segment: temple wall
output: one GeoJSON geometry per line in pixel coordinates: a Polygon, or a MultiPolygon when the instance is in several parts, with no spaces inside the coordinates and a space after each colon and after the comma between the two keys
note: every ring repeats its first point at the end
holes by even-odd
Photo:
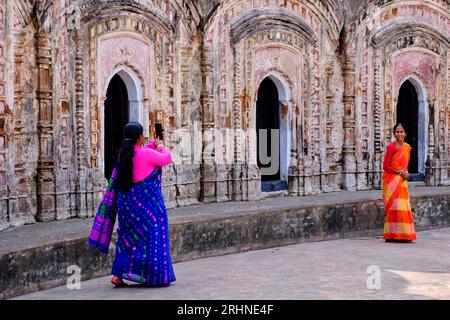
{"type": "Polygon", "coordinates": [[[400,87],[405,80],[410,80],[414,85],[419,96],[419,112],[424,114],[419,123],[419,139],[422,146],[419,150],[427,185],[448,185],[448,105],[448,59],[450,26],[448,3],[441,1],[426,2],[420,1],[405,1],[387,2],[379,1],[370,3],[355,15],[361,19],[354,18],[348,29],[350,36],[347,46],[350,53],[355,56],[356,63],[357,87],[355,91],[356,109],[361,114],[356,116],[357,130],[356,157],[359,163],[358,185],[358,189],[373,188],[381,188],[382,161],[387,144],[393,139],[392,129],[396,121],[396,109],[400,87]]]}
{"type": "Polygon", "coordinates": [[[147,139],[151,135],[155,121],[163,121],[167,146],[174,151],[174,163],[164,169],[163,191],[167,206],[171,208],[199,203],[255,200],[278,195],[300,196],[343,190],[379,189],[381,185],[382,161],[387,143],[391,141],[400,87],[407,80],[414,84],[419,97],[419,170],[424,173],[426,185],[450,185],[449,147],[450,97],[450,28],[449,5],[446,1],[388,0],[367,1],[358,8],[346,8],[334,1],[262,0],[182,1],[178,0],[112,1],[2,1],[0,5],[0,229],[38,222],[77,217],[90,217],[95,214],[107,182],[104,176],[105,133],[104,112],[107,88],[112,77],[118,74],[126,85],[130,104],[129,120],[142,122],[147,139]],[[276,84],[280,106],[280,175],[288,184],[288,190],[272,194],[261,191],[261,172],[256,162],[256,104],[260,84],[267,76],[276,84]]]}

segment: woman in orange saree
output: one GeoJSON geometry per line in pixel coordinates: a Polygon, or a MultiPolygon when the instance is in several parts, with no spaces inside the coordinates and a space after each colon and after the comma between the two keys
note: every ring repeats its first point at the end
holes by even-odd
{"type": "Polygon", "coordinates": [[[416,235],[414,225],[407,182],[409,178],[409,174],[407,170],[410,157],[411,146],[403,141],[406,135],[405,126],[400,123],[394,126],[394,134],[397,140],[388,145],[383,165],[383,200],[386,217],[384,227],[384,239],[389,242],[407,242],[416,240],[416,235]]]}

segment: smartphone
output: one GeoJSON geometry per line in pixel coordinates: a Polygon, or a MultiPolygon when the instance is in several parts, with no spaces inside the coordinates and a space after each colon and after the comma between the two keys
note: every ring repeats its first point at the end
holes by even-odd
{"type": "Polygon", "coordinates": [[[156,123],[155,125],[156,137],[160,140],[164,140],[163,129],[162,124],[160,123],[156,123]]]}

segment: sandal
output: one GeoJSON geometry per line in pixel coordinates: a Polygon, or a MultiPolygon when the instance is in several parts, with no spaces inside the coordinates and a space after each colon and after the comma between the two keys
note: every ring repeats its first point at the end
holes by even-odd
{"type": "Polygon", "coordinates": [[[117,287],[124,287],[129,285],[122,280],[122,279],[115,276],[111,279],[111,283],[115,285],[117,287]]]}

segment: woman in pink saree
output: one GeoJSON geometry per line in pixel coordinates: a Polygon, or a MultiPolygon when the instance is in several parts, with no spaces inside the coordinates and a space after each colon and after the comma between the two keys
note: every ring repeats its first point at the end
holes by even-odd
{"type": "Polygon", "coordinates": [[[166,208],[161,190],[162,167],[172,162],[171,153],[161,145],[157,146],[153,141],[142,148],[144,139],[142,126],[138,123],[128,123],[124,129],[124,139],[116,167],[113,172],[103,199],[94,221],[88,245],[99,249],[103,254],[108,252],[114,225],[117,216],[119,222],[117,230],[118,237],[112,271],[113,276],[112,283],[117,286],[126,286],[124,279],[153,287],[169,286],[176,279],[172,264],[170,249],[168,217],[166,208]]]}

